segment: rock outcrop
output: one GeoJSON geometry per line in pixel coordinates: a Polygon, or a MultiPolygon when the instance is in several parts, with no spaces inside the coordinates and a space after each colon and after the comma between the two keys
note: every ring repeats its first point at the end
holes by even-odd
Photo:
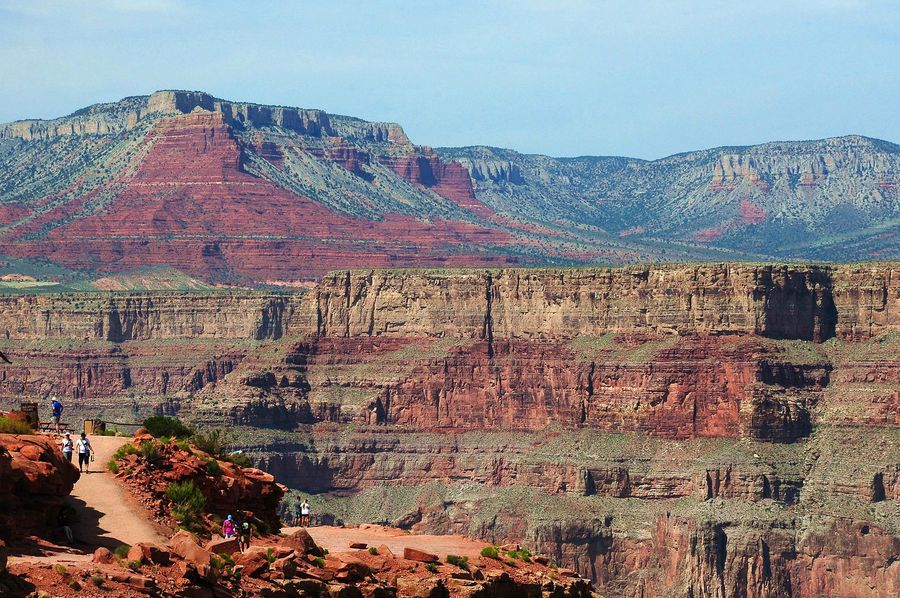
{"type": "MultiPolygon", "coordinates": [[[[177,517],[167,491],[172,484],[192,482],[205,499],[203,513],[223,518],[229,515],[242,515],[268,530],[277,530],[279,526],[278,505],[286,489],[278,483],[272,475],[253,467],[241,467],[230,462],[215,458],[194,447],[173,441],[164,445],[146,433],[136,436],[133,444],[134,450],[124,451],[117,464],[118,476],[136,495],[142,496],[151,513],[162,520],[169,521],[177,517]],[[142,451],[139,447],[150,447],[142,451]]],[[[202,526],[201,522],[190,521],[190,525],[202,526]]],[[[203,533],[209,533],[212,529],[204,529],[203,533]]]]}
{"type": "Polygon", "coordinates": [[[32,533],[44,533],[59,528],[58,516],[65,500],[79,477],[78,469],[66,460],[52,439],[47,436],[0,434],[0,541],[18,539],[32,533]]]}

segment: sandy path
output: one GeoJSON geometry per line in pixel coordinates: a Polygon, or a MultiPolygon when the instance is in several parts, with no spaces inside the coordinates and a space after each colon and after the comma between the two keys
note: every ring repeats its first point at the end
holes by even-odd
{"type": "MultiPolygon", "coordinates": [[[[367,526],[359,528],[345,528],[321,526],[306,528],[317,544],[333,553],[353,551],[348,545],[352,542],[364,542],[371,546],[386,545],[395,555],[402,556],[404,548],[409,547],[433,553],[444,559],[448,553],[473,558],[479,556],[481,549],[489,544],[460,536],[412,535],[395,529],[383,528],[379,526],[367,526]]],[[[281,528],[284,533],[289,534],[298,528],[281,528]]]]}
{"type": "Polygon", "coordinates": [[[75,485],[70,497],[73,505],[79,512],[79,519],[73,530],[77,540],[93,546],[115,547],[121,544],[132,544],[142,541],[161,542],[165,541],[141,506],[133,498],[113,477],[106,467],[114,452],[131,439],[122,437],[107,437],[97,436],[89,439],[95,451],[95,461],[90,464],[90,473],[83,474],[75,485]]]}
{"type": "MultiPolygon", "coordinates": [[[[67,501],[78,512],[78,519],[73,529],[76,545],[72,547],[63,547],[65,551],[41,556],[10,557],[10,562],[45,562],[60,563],[90,560],[93,551],[101,545],[112,550],[122,544],[133,544],[141,541],[162,543],[166,541],[142,507],[114,478],[105,466],[115,451],[131,439],[122,437],[106,437],[96,436],[89,438],[95,451],[95,460],[90,465],[90,472],[81,475],[67,501]]],[[[77,465],[77,454],[73,459],[77,465]]]]}

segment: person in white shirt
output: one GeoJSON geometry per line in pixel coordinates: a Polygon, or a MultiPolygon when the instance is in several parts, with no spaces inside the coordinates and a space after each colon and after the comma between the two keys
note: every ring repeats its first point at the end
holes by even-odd
{"type": "Polygon", "coordinates": [[[310,504],[304,499],[300,506],[301,508],[301,526],[306,527],[310,526],[310,504]]]}
{"type": "Polygon", "coordinates": [[[69,433],[66,433],[64,438],[61,442],[62,451],[67,460],[71,463],[73,455],[74,448],[74,444],[71,438],[69,433]]]}
{"type": "Polygon", "coordinates": [[[79,465],[80,472],[85,473],[89,473],[89,463],[92,450],[91,444],[83,431],[80,438],[77,442],[79,465]]]}

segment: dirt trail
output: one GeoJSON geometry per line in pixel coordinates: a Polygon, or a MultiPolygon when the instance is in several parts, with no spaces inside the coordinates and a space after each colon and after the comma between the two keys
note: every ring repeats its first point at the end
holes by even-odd
{"type": "MultiPolygon", "coordinates": [[[[444,559],[450,554],[473,558],[478,556],[482,548],[489,544],[461,536],[412,535],[401,530],[370,525],[357,528],[343,528],[322,526],[306,528],[319,546],[327,549],[332,553],[353,551],[349,546],[351,542],[363,542],[375,547],[384,544],[396,555],[402,556],[404,548],[409,547],[433,553],[444,559]]],[[[283,533],[289,534],[298,528],[282,528],[283,533]]]]}
{"type": "Polygon", "coordinates": [[[106,465],[116,450],[130,440],[129,438],[96,436],[90,439],[95,452],[95,461],[90,464],[90,473],[83,474],[75,485],[70,497],[80,516],[78,523],[73,529],[78,540],[97,546],[116,546],[123,543],[132,544],[142,541],[161,542],[165,541],[143,509],[125,489],[114,480],[106,465]]]}
{"type": "MultiPolygon", "coordinates": [[[[142,507],[113,477],[106,467],[114,452],[131,439],[122,437],[107,437],[95,436],[89,438],[95,451],[95,460],[90,465],[90,472],[81,475],[67,501],[77,510],[78,519],[73,528],[77,553],[66,552],[40,557],[31,556],[13,557],[12,561],[22,561],[37,562],[46,560],[56,563],[88,559],[95,548],[103,546],[112,550],[121,544],[133,544],[141,541],[162,543],[166,541],[142,507]]],[[[72,459],[77,462],[77,455],[72,459]]]]}

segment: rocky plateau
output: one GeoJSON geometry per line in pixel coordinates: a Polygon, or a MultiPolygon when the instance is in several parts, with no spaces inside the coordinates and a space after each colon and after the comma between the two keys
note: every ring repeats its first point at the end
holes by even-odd
{"type": "Polygon", "coordinates": [[[24,394],[58,392],[75,417],[138,418],[155,413],[179,416],[201,426],[231,426],[235,444],[290,490],[282,514],[291,516],[297,496],[309,496],[322,521],[387,524],[420,533],[465,535],[498,544],[517,542],[593,580],[602,596],[894,596],[900,588],[900,275],[896,262],[853,265],[697,264],[564,269],[355,270],[330,272],[313,288],[291,293],[220,291],[4,296],[0,348],[11,360],[0,382],[3,404],[13,406],[24,394]]]}

